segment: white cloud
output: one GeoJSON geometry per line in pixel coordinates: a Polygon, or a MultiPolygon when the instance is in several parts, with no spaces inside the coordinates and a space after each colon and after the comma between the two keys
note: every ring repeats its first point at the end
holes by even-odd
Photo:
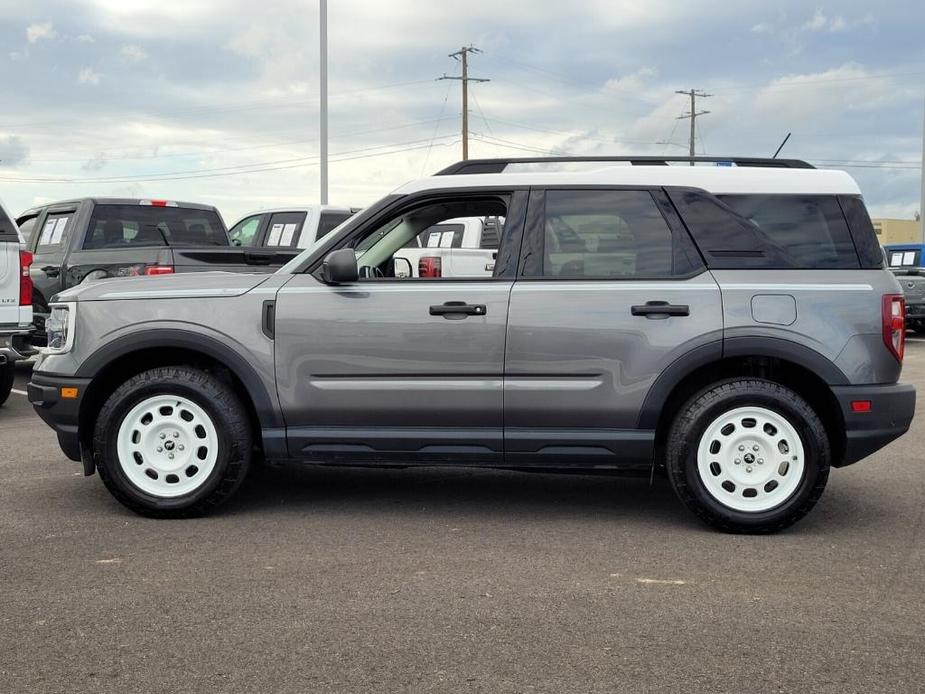
{"type": "Polygon", "coordinates": [[[0,140],[0,166],[5,167],[13,167],[26,162],[29,157],[29,148],[20,136],[12,135],[3,140],[0,140]]]}
{"type": "Polygon", "coordinates": [[[139,62],[148,58],[148,53],[140,47],[136,45],[125,45],[120,50],[120,54],[126,59],[132,62],[139,62]]]}
{"type": "Polygon", "coordinates": [[[801,31],[838,33],[850,30],[861,26],[874,24],[875,20],[872,15],[866,15],[856,19],[848,20],[843,15],[828,16],[821,9],[817,9],[812,17],[800,26],[801,31]]]}
{"type": "Polygon", "coordinates": [[[604,91],[621,92],[631,92],[640,90],[649,82],[654,78],[658,77],[658,70],[653,67],[644,67],[634,72],[625,76],[608,79],[604,86],[604,91]]]}
{"type": "Polygon", "coordinates": [[[26,36],[29,43],[35,43],[44,39],[50,40],[56,37],[57,33],[50,21],[47,22],[30,24],[26,29],[26,36]]]}
{"type": "Polygon", "coordinates": [[[75,41],[82,43],[95,43],[95,40],[92,35],[86,34],[81,34],[75,37],[75,41]]]}
{"type": "Polygon", "coordinates": [[[830,21],[821,9],[817,9],[811,19],[807,20],[801,27],[802,30],[807,31],[817,31],[824,30],[830,21]]]}
{"type": "Polygon", "coordinates": [[[78,82],[82,84],[89,84],[95,86],[100,84],[100,74],[89,67],[82,67],[78,74],[78,82]]]}

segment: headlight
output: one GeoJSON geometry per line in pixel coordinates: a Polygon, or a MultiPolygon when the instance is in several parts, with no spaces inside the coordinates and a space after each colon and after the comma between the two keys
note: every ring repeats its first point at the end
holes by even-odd
{"type": "Polygon", "coordinates": [[[47,354],[63,354],[70,351],[74,340],[76,304],[52,304],[50,313],[46,321],[47,346],[43,351],[47,354]]]}

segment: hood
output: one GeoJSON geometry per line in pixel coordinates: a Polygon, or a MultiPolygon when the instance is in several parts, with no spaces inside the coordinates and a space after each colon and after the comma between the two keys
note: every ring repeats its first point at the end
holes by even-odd
{"type": "Polygon", "coordinates": [[[269,279],[273,274],[247,274],[224,272],[202,272],[195,273],[148,277],[116,278],[86,282],[57,294],[52,300],[58,302],[142,299],[206,298],[233,297],[243,295],[269,279]]]}

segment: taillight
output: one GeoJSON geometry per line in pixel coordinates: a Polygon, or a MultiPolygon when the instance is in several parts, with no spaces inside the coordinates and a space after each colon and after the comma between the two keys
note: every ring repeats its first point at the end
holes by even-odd
{"type": "Polygon", "coordinates": [[[439,278],[442,277],[442,259],[439,257],[430,256],[420,257],[418,267],[419,277],[439,278]]]}
{"type": "Polygon", "coordinates": [[[174,267],[170,266],[149,266],[144,269],[144,274],[148,276],[154,276],[172,274],[174,273],[174,267]]]}
{"type": "Polygon", "coordinates": [[[889,294],[882,297],[882,334],[884,343],[896,359],[901,362],[903,361],[906,332],[905,319],[905,302],[902,294],[889,294]]]}
{"type": "Polygon", "coordinates": [[[20,252],[20,283],[19,306],[31,306],[33,302],[33,285],[30,274],[30,268],[33,262],[33,256],[31,252],[22,250],[20,252]]]}

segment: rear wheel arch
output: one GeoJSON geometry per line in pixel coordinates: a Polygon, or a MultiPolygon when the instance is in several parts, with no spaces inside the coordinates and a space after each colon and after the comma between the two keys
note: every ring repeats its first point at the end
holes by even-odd
{"type": "Polygon", "coordinates": [[[761,378],[792,389],[807,401],[823,422],[831,445],[833,461],[840,461],[845,451],[845,425],[843,413],[830,386],[848,384],[847,378],[833,363],[817,352],[796,343],[772,338],[736,338],[730,350],[728,339],[724,350],[719,341],[693,350],[677,360],[662,373],[650,389],[640,414],[638,428],[643,429],[656,429],[656,459],[661,461],[668,432],[676,416],[687,401],[699,392],[723,380],[750,377],[761,378]]]}

